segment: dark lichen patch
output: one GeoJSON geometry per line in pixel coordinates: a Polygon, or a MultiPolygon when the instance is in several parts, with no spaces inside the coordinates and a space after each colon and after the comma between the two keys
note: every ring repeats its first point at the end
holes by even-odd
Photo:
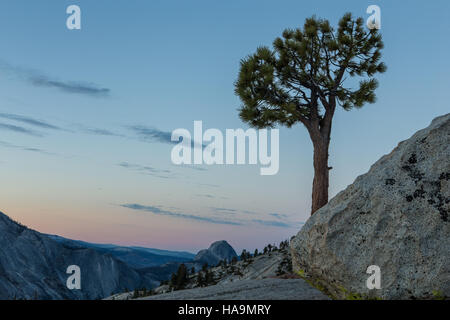
{"type": "Polygon", "coordinates": [[[450,172],[442,172],[439,177],[439,180],[446,180],[446,181],[450,180],[450,172]]]}
{"type": "Polygon", "coordinates": [[[417,162],[416,154],[413,153],[408,160],[408,163],[412,164],[416,164],[417,162]]]}
{"type": "Polygon", "coordinates": [[[425,193],[426,195],[426,191],[424,191],[424,189],[423,184],[420,189],[416,189],[413,195],[414,198],[424,198],[425,193]]]}
{"type": "Polygon", "coordinates": [[[385,181],[385,185],[393,185],[397,182],[396,181],[395,179],[388,178],[390,179],[386,179],[385,181]]]}
{"type": "MultiPolygon", "coordinates": [[[[437,209],[441,217],[444,222],[448,222],[449,216],[449,210],[445,208],[445,204],[447,204],[450,200],[448,197],[444,197],[442,193],[441,186],[442,188],[441,181],[446,178],[447,174],[446,173],[442,173],[439,178],[439,180],[434,181],[426,182],[430,186],[429,190],[427,194],[427,202],[431,205],[436,209],[437,209]]],[[[422,188],[423,191],[423,185],[422,188]]]]}
{"type": "Polygon", "coordinates": [[[429,205],[433,207],[438,211],[441,218],[444,222],[448,222],[450,213],[448,208],[444,206],[450,202],[450,197],[444,197],[442,193],[441,186],[441,180],[429,181],[422,181],[421,186],[415,190],[413,194],[409,194],[405,196],[407,202],[417,201],[421,201],[420,199],[426,200],[429,205]]]}
{"type": "Polygon", "coordinates": [[[442,208],[441,209],[440,207],[439,212],[441,216],[441,218],[444,222],[448,222],[449,213],[448,210],[446,210],[442,208]]]}
{"type": "Polygon", "coordinates": [[[417,183],[423,179],[424,176],[425,175],[415,168],[409,165],[406,165],[402,166],[402,169],[408,172],[409,177],[411,178],[417,183]]]}

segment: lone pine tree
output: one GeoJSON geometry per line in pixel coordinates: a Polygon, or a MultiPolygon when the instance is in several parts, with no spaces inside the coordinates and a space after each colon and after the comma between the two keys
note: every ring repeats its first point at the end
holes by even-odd
{"type": "Polygon", "coordinates": [[[235,91],[243,103],[240,112],[241,119],[256,128],[269,128],[279,125],[290,127],[300,122],[306,127],[312,141],[314,151],[313,160],[314,172],[311,215],[328,202],[329,173],[328,155],[333,117],[338,104],[345,110],[362,107],[366,102],[374,103],[376,98],[375,93],[378,83],[373,75],[386,71],[386,65],[380,61],[383,47],[382,37],[376,29],[366,29],[362,18],[353,19],[351,13],[346,13],[340,20],[336,31],[331,27],[329,21],[313,17],[306,19],[303,29],[285,30],[280,38],[275,39],[272,49],[264,46],[258,48],[256,52],[241,61],[238,79],[235,84],[235,91]],[[359,83],[352,81],[351,85],[343,86],[352,77],[361,77],[359,83]]]}

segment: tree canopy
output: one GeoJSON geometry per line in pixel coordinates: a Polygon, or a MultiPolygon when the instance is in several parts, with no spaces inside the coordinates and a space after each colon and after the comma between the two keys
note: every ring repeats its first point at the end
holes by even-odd
{"type": "Polygon", "coordinates": [[[363,18],[354,19],[348,12],[340,19],[337,31],[333,29],[328,21],[314,17],[306,19],[303,29],[285,30],[281,38],[277,38],[273,43],[273,49],[263,46],[258,48],[255,54],[249,56],[241,61],[241,67],[235,91],[244,104],[239,113],[242,120],[257,128],[272,127],[277,124],[290,127],[298,122],[306,123],[310,120],[317,119],[321,121],[326,119],[328,110],[332,110],[334,99],[346,110],[362,107],[366,102],[373,103],[378,82],[373,76],[386,70],[385,64],[380,61],[383,44],[381,36],[376,29],[365,30],[363,18]],[[368,78],[360,81],[356,88],[343,86],[347,76],[367,76],[368,78]]]}

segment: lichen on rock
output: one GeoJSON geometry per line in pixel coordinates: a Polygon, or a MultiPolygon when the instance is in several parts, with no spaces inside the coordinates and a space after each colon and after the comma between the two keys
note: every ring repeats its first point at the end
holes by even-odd
{"type": "Polygon", "coordinates": [[[450,114],[435,118],[429,127],[419,131],[409,139],[400,143],[390,154],[384,156],[373,165],[368,173],[358,177],[353,184],[349,186],[313,215],[291,242],[291,249],[294,270],[303,274],[313,283],[318,284],[334,298],[345,299],[351,298],[376,299],[436,299],[436,297],[450,298],[450,224],[449,220],[450,198],[450,114]],[[369,265],[378,265],[381,270],[381,289],[368,289],[365,281],[370,276],[366,271],[369,265]]]}

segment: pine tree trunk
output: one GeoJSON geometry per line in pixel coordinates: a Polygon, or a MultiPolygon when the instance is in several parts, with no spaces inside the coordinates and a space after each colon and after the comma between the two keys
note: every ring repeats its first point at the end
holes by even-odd
{"type": "Polygon", "coordinates": [[[319,209],[325,205],[328,201],[329,175],[328,159],[328,155],[329,139],[327,138],[320,137],[313,142],[314,150],[314,158],[313,162],[314,168],[314,175],[312,195],[312,204],[311,215],[315,213],[319,209]]]}

